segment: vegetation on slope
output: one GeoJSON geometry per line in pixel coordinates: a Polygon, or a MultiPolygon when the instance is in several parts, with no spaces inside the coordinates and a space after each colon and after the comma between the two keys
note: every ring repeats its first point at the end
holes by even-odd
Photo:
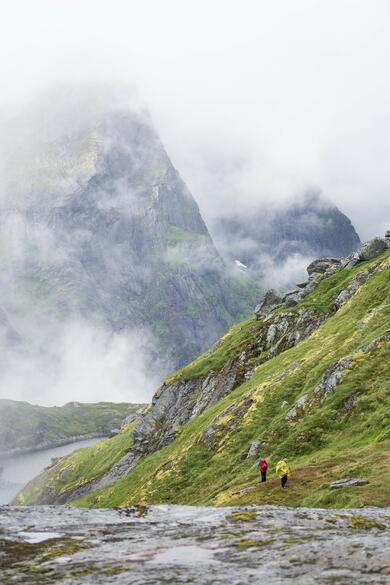
{"type": "Polygon", "coordinates": [[[137,404],[103,402],[94,404],[84,404],[76,402],[72,402],[60,407],[44,407],[23,402],[1,399],[0,404],[0,451],[27,450],[64,444],[68,441],[71,442],[73,438],[91,435],[102,436],[106,435],[115,428],[119,428],[124,418],[134,414],[142,406],[137,404]]]}
{"type": "Polygon", "coordinates": [[[73,452],[68,456],[55,461],[46,471],[28,484],[28,500],[24,497],[23,492],[15,498],[18,504],[31,503],[43,494],[48,494],[54,492],[61,497],[66,497],[67,493],[99,479],[119,460],[127,453],[132,443],[131,432],[135,423],[133,422],[124,426],[116,436],[104,440],[88,448],[82,448],[73,452]]]}
{"type": "MultiPolygon", "coordinates": [[[[297,345],[256,367],[252,377],[219,402],[185,425],[172,443],[144,459],[122,480],[80,500],[77,505],[96,507],[159,503],[210,504],[214,505],[280,503],[293,505],[342,506],[383,505],[390,504],[390,375],[388,365],[390,358],[389,328],[390,320],[390,253],[386,252],[381,257],[325,279],[304,301],[305,306],[328,312],[329,317],[315,333],[297,345]],[[343,307],[333,314],[332,306],[335,298],[357,272],[375,266],[376,270],[343,307]],[[269,482],[260,485],[256,459],[247,457],[249,447],[257,438],[264,442],[262,453],[270,463],[269,482]],[[281,489],[274,472],[276,462],[283,457],[288,457],[292,471],[288,489],[281,489]],[[348,476],[368,478],[369,483],[361,487],[331,490],[328,485],[333,480],[348,476]],[[324,379],[332,370],[340,373],[336,383],[324,389],[324,379]]],[[[174,376],[184,380],[220,366],[235,353],[243,350],[257,328],[262,327],[262,322],[248,321],[233,328],[213,352],[206,354],[174,376]]],[[[33,496],[26,491],[24,503],[39,501],[39,493],[33,496]]]]}
{"type": "MultiPolygon", "coordinates": [[[[213,350],[203,354],[188,365],[171,375],[166,381],[168,383],[174,380],[179,380],[183,381],[207,374],[210,370],[219,371],[229,359],[244,349],[261,328],[265,326],[264,322],[251,318],[232,327],[220,340],[213,350]]],[[[341,291],[346,288],[349,282],[360,273],[368,269],[374,262],[363,262],[348,270],[342,270],[321,281],[313,292],[300,303],[294,307],[289,308],[288,313],[293,314],[303,308],[314,309],[316,315],[331,315],[334,311],[334,300],[341,291]]],[[[286,312],[286,308],[282,307],[273,312],[274,314],[286,312]]]]}

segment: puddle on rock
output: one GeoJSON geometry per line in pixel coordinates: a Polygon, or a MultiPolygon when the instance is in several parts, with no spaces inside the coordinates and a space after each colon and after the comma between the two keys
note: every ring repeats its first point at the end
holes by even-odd
{"type": "Polygon", "coordinates": [[[51,539],[63,537],[64,535],[59,533],[53,532],[26,532],[22,531],[17,533],[17,536],[30,543],[34,544],[42,542],[51,539]]]}
{"type": "Polygon", "coordinates": [[[163,564],[192,565],[199,563],[204,564],[217,563],[221,562],[214,558],[214,552],[210,550],[194,545],[179,545],[157,553],[153,557],[149,562],[155,564],[163,564]]]}

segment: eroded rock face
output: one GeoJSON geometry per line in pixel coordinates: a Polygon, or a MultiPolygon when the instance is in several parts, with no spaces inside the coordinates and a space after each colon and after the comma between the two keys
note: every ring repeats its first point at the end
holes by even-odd
{"type": "Polygon", "coordinates": [[[293,313],[284,313],[280,315],[271,315],[267,323],[252,340],[251,347],[233,359],[228,361],[222,369],[217,372],[209,371],[207,375],[194,378],[187,381],[175,380],[162,386],[156,393],[152,401],[151,407],[142,418],[140,425],[133,432],[133,450],[140,454],[150,453],[170,443],[175,437],[180,427],[228,394],[247,379],[253,375],[253,365],[249,365],[252,358],[256,356],[259,364],[287,349],[293,347],[306,338],[325,321],[325,315],[316,315],[313,310],[303,309],[293,313]],[[264,348],[263,357],[259,359],[260,348],[264,348]]]}
{"type": "Polygon", "coordinates": [[[366,585],[388,583],[390,572],[390,509],[326,510],[269,506],[245,508],[218,508],[171,506],[140,507],[121,510],[99,510],[41,506],[29,509],[6,507],[0,509],[0,545],[1,551],[0,582],[21,585],[41,585],[45,583],[66,583],[70,585],[100,585],[157,584],[168,583],[172,584],[195,583],[201,585],[241,585],[245,583],[276,585],[287,582],[303,585],[328,585],[332,583],[366,585]]]}
{"type": "MultiPolygon", "coordinates": [[[[358,349],[355,353],[340,360],[331,365],[323,374],[319,383],[310,393],[306,393],[299,397],[291,409],[287,412],[286,419],[292,422],[299,417],[306,411],[323,402],[330,395],[334,393],[337,385],[341,383],[346,372],[361,355],[373,351],[390,340],[390,334],[387,334],[374,340],[370,343],[358,349]]],[[[350,411],[359,394],[358,388],[356,393],[350,396],[343,404],[337,416],[340,419],[347,415],[350,411]]]]}
{"type": "Polygon", "coordinates": [[[282,301],[282,297],[280,297],[274,289],[269,289],[266,293],[262,301],[255,309],[255,314],[257,319],[259,319],[263,316],[268,314],[271,310],[281,305],[282,301]]]}
{"type": "Polygon", "coordinates": [[[163,385],[153,398],[151,408],[142,419],[141,423],[133,432],[134,451],[141,453],[150,453],[170,443],[175,437],[181,426],[221,399],[244,381],[245,363],[241,357],[228,361],[221,371],[215,373],[211,371],[206,375],[183,382],[178,380],[163,385]]]}

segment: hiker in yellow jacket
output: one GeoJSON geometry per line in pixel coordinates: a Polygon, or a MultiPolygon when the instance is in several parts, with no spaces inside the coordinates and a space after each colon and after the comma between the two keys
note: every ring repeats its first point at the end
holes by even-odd
{"type": "Polygon", "coordinates": [[[286,459],[282,459],[284,460],[279,461],[276,466],[276,473],[279,478],[280,478],[281,482],[281,487],[284,489],[287,483],[288,477],[290,470],[288,466],[288,460],[286,459]]]}

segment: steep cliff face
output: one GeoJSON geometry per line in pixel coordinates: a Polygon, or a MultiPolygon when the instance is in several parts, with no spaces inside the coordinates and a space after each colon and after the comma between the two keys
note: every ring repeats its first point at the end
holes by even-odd
{"type": "Polygon", "coordinates": [[[124,505],[135,502],[225,503],[280,503],[322,505],[389,503],[390,495],[385,470],[389,465],[387,409],[390,385],[387,363],[390,346],[389,249],[386,240],[376,238],[345,259],[326,258],[312,263],[308,268],[309,278],[297,290],[287,294],[275,305],[273,295],[271,306],[261,305],[255,318],[233,327],[214,348],[166,380],[132,432],[132,443],[126,454],[112,465],[110,471],[90,481],[83,481],[77,470],[78,454],[60,462],[31,483],[18,497],[18,503],[48,503],[80,500],[89,506],[124,505]],[[274,463],[283,456],[289,457],[297,477],[286,497],[274,481],[260,490],[256,484],[258,471],[254,457],[260,449],[274,463]],[[363,471],[368,482],[361,492],[333,493],[326,482],[350,475],[355,476],[363,471]]]}
{"type": "Polygon", "coordinates": [[[133,110],[110,97],[101,101],[82,94],[65,98],[40,106],[14,126],[22,129],[18,140],[14,138],[4,156],[0,222],[3,235],[8,234],[14,257],[5,259],[6,269],[2,276],[3,290],[0,301],[18,331],[25,332],[23,311],[42,323],[42,317],[79,318],[96,323],[114,332],[136,331],[153,339],[150,357],[163,356],[162,369],[186,363],[216,340],[230,325],[249,309],[257,290],[237,275],[237,279],[228,275],[200,214],[197,204],[170,160],[146,113],[138,109],[133,110]]]}

